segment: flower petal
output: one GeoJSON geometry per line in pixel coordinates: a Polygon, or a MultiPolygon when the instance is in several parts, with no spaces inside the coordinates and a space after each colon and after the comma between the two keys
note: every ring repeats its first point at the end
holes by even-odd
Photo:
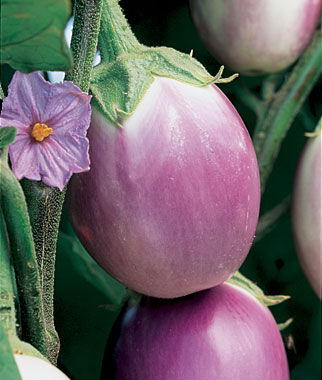
{"type": "Polygon", "coordinates": [[[73,172],[76,173],[84,171],[89,170],[90,166],[89,151],[89,142],[87,138],[79,136],[75,134],[67,133],[63,139],[58,139],[53,136],[51,140],[50,149],[55,149],[57,156],[69,164],[73,168],[73,172]]]}
{"type": "Polygon", "coordinates": [[[16,137],[16,140],[9,146],[9,150],[10,158],[12,166],[12,170],[17,178],[19,180],[25,177],[32,180],[40,180],[41,178],[39,171],[39,162],[38,158],[39,154],[39,147],[31,141],[29,135],[21,135],[16,137]]]}
{"type": "Polygon", "coordinates": [[[39,174],[43,182],[50,186],[58,187],[62,191],[73,173],[81,172],[89,169],[88,140],[85,138],[80,138],[77,136],[71,136],[67,135],[67,139],[63,141],[57,140],[50,136],[46,142],[46,143],[39,143],[39,154],[38,158],[39,168],[39,174]]]}
{"type": "Polygon", "coordinates": [[[1,119],[1,126],[5,125],[2,123],[13,125],[12,122],[19,122],[25,126],[29,126],[37,122],[42,122],[44,117],[46,108],[49,100],[50,89],[51,84],[44,79],[39,72],[35,72],[28,74],[24,74],[16,71],[8,88],[8,96],[4,99],[2,108],[1,119]]]}
{"type": "Polygon", "coordinates": [[[51,87],[51,92],[50,94],[51,100],[47,107],[46,114],[47,118],[45,123],[55,130],[65,133],[67,131],[75,131],[78,135],[86,136],[86,131],[89,125],[91,113],[91,109],[90,104],[91,96],[83,92],[71,82],[63,82],[65,83],[56,84],[51,87]]]}
{"type": "Polygon", "coordinates": [[[69,168],[67,163],[65,163],[63,159],[57,158],[57,154],[54,150],[50,148],[50,144],[43,144],[41,152],[39,159],[39,169],[42,181],[46,184],[53,187],[57,187],[62,191],[65,185],[66,185],[72,174],[72,172],[69,168]]]}
{"type": "Polygon", "coordinates": [[[49,186],[57,187],[62,191],[73,173],[89,170],[89,143],[86,137],[86,132],[89,126],[91,113],[90,101],[91,97],[82,91],[71,82],[65,82],[61,84],[52,84],[45,81],[39,73],[25,74],[16,72],[9,87],[9,94],[4,102],[0,121],[2,126],[12,125],[18,128],[16,140],[8,147],[13,171],[19,180],[24,177],[34,180],[41,180],[49,186]],[[44,140],[36,141],[31,134],[31,126],[37,123],[44,123],[54,130],[49,136],[44,136],[44,140]]]}

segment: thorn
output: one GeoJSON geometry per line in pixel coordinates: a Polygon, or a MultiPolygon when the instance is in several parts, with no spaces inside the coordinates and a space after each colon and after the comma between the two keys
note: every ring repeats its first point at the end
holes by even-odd
{"type": "Polygon", "coordinates": [[[193,57],[193,50],[192,48],[189,54],[190,57],[193,57]]]}

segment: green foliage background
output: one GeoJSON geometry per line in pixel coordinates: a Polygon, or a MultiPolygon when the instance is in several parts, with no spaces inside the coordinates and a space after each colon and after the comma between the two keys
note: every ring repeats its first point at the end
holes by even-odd
{"type": "MultiPolygon", "coordinates": [[[[120,312],[128,294],[125,288],[107,275],[91,258],[78,241],[72,230],[66,211],[64,211],[61,225],[57,251],[57,267],[55,291],[55,317],[56,325],[61,341],[59,365],[72,380],[99,380],[106,343],[112,327],[120,312]]],[[[255,243],[241,269],[242,273],[261,287],[266,294],[283,294],[290,295],[291,299],[271,309],[278,323],[294,318],[293,323],[281,333],[286,344],[292,380],[318,380],[321,376],[321,304],[308,283],[298,263],[292,237],[290,218],[290,212],[286,212],[264,238],[255,243]]],[[[121,0],[121,5],[139,41],[149,46],[169,46],[186,53],[193,49],[194,57],[204,64],[210,74],[216,74],[220,65],[207,51],[200,41],[191,19],[187,0],[178,0],[157,2],[146,0],[121,0]]],[[[269,179],[261,205],[261,213],[268,211],[292,192],[293,179],[300,153],[306,140],[304,133],[313,130],[320,116],[321,80],[311,93],[295,120],[283,144],[272,174],[269,179]]],[[[242,117],[251,134],[256,122],[255,114],[243,103],[239,89],[245,88],[257,95],[264,77],[240,77],[230,84],[221,85],[221,88],[234,104],[242,117]]],[[[68,69],[70,60],[69,53],[65,52],[64,44],[59,40],[61,36],[55,40],[56,51],[60,51],[59,58],[45,49],[39,56],[41,61],[43,56],[53,60],[44,69],[68,69]]],[[[1,81],[6,94],[6,88],[14,72],[6,63],[1,68],[1,81]]],[[[11,60],[8,50],[4,59],[16,69],[29,70],[31,66],[18,64],[11,60]]],[[[63,12],[65,19],[69,8],[65,1],[61,0],[58,6],[65,6],[63,12]]],[[[291,68],[281,76],[281,83],[287,76],[291,68]]],[[[10,2],[2,1],[5,10],[10,2]]],[[[233,74],[226,70],[226,76],[233,74]]]]}
{"type": "Polygon", "coordinates": [[[13,1],[7,0],[1,0],[1,27],[3,31],[0,36],[0,46],[1,62],[6,62],[13,68],[22,72],[28,72],[36,70],[68,70],[71,63],[71,55],[64,39],[63,29],[70,14],[70,2],[67,0],[44,0],[40,1],[36,0],[17,0],[13,1]]]}

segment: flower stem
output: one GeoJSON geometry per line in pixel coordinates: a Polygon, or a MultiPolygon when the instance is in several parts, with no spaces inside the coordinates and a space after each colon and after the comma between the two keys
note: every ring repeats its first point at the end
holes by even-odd
{"type": "Polygon", "coordinates": [[[321,31],[317,31],[309,46],[296,65],[287,80],[279,91],[275,94],[265,117],[261,118],[254,132],[253,139],[258,161],[260,173],[262,193],[264,192],[266,183],[280,149],[281,144],[292,122],[312,88],[320,76],[321,70],[321,31]]]}
{"type": "MultiPolygon", "coordinates": [[[[57,333],[54,326],[54,304],[53,300],[54,294],[54,278],[56,249],[60,219],[66,188],[61,192],[56,188],[50,187],[38,181],[23,180],[22,183],[27,202],[35,245],[37,259],[41,282],[42,300],[44,310],[45,324],[53,343],[51,347],[51,355],[50,360],[54,362],[57,358],[59,350],[59,341],[57,333]]],[[[92,67],[97,45],[102,4],[101,0],[76,0],[74,7],[74,26],[71,46],[73,54],[74,63],[72,71],[66,74],[66,79],[79,86],[81,90],[87,92],[89,88],[92,67]]]]}
{"type": "Polygon", "coordinates": [[[120,55],[128,53],[134,53],[138,51],[142,45],[139,43],[132,31],[119,5],[117,0],[103,0],[103,4],[101,28],[99,39],[99,47],[103,63],[104,62],[110,62],[115,60],[120,55]]]}

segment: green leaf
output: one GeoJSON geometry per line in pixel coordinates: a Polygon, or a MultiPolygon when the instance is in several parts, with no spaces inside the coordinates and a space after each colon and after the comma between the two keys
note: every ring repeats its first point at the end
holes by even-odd
{"type": "Polygon", "coordinates": [[[55,323],[61,342],[61,349],[59,359],[59,364],[71,378],[79,380],[99,380],[104,351],[108,336],[126,298],[125,287],[109,276],[87,253],[74,234],[70,235],[60,232],[57,248],[55,283],[55,323]]]}
{"type": "Polygon", "coordinates": [[[121,55],[111,62],[103,62],[93,70],[93,74],[90,89],[94,96],[93,103],[112,124],[122,127],[122,121],[128,118],[135,110],[143,98],[146,92],[154,80],[157,76],[170,78],[198,87],[204,87],[213,83],[228,83],[239,75],[235,74],[227,78],[222,78],[224,66],[223,65],[215,76],[211,76],[199,62],[187,54],[181,53],[173,49],[164,47],[152,48],[142,48],[135,53],[121,55]]]}
{"type": "Polygon", "coordinates": [[[172,78],[195,86],[202,87],[211,84],[215,78],[207,72],[207,71],[198,61],[187,54],[179,52],[174,49],[166,47],[159,47],[146,49],[144,53],[147,58],[147,64],[152,74],[159,76],[172,78]]]}
{"type": "Polygon", "coordinates": [[[93,70],[93,79],[90,86],[91,90],[94,95],[94,103],[109,121],[115,125],[122,126],[122,121],[132,114],[136,108],[149,87],[153,81],[152,74],[145,69],[146,61],[139,55],[129,55],[110,63],[103,63],[93,70]]]}
{"type": "Polygon", "coordinates": [[[264,294],[264,292],[254,283],[237,271],[233,275],[227,282],[240,287],[246,290],[265,306],[273,306],[281,303],[289,299],[291,297],[284,295],[268,296],[264,294]]]}
{"type": "Polygon", "coordinates": [[[12,350],[7,337],[0,322],[0,378],[8,380],[22,380],[20,375],[15,361],[12,352],[12,350]]]}
{"type": "Polygon", "coordinates": [[[106,118],[114,125],[122,127],[122,121],[127,119],[135,110],[143,98],[155,77],[166,77],[199,87],[204,87],[214,83],[227,83],[233,80],[239,74],[235,74],[228,78],[221,78],[224,67],[222,66],[216,76],[209,74],[205,67],[190,55],[183,53],[167,47],[146,47],[138,42],[124,16],[118,2],[106,0],[103,4],[100,34],[99,39],[99,49],[101,53],[102,63],[93,70],[92,81],[90,85],[90,89],[94,96],[93,103],[106,118]]]}
{"type": "Polygon", "coordinates": [[[1,0],[1,5],[2,17],[1,15],[2,29],[0,44],[1,48],[0,52],[1,58],[1,63],[7,63],[15,69],[25,73],[38,70],[56,70],[67,71],[71,65],[71,54],[66,44],[64,37],[64,29],[70,13],[70,4],[68,0],[44,0],[40,1],[36,0],[17,0],[13,1],[9,0],[1,0]]]}
{"type": "Polygon", "coordinates": [[[0,129],[0,148],[3,148],[7,146],[15,140],[17,129],[16,127],[11,127],[7,126],[9,127],[4,127],[0,129]]]}

